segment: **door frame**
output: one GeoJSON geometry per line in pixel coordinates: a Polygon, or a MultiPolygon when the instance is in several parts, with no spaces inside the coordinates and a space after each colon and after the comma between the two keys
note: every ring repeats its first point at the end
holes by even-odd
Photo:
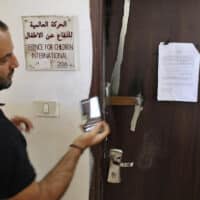
{"type": "MultiPolygon", "coordinates": [[[[104,33],[104,0],[90,0],[90,14],[92,34],[92,52],[93,50],[92,69],[93,69],[91,85],[90,92],[90,97],[93,96],[99,96],[101,106],[103,106],[104,98],[104,83],[105,85],[104,76],[104,33]]],[[[93,163],[91,175],[90,189],[89,196],[89,200],[103,200],[103,163],[104,158],[103,156],[104,148],[104,144],[100,144],[96,146],[91,148],[91,152],[93,159],[93,163]]]]}

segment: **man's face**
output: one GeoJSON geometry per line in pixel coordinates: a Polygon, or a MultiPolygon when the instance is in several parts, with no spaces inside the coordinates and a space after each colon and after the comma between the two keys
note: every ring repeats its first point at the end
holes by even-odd
{"type": "Polygon", "coordinates": [[[0,29],[0,90],[5,89],[11,86],[12,82],[12,78],[14,71],[15,68],[18,67],[18,62],[14,54],[13,53],[13,46],[10,34],[8,31],[1,31],[0,29]]]}

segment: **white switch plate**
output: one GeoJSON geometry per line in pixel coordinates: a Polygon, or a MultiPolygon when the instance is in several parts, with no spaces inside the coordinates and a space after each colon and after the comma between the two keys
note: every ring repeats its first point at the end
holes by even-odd
{"type": "Polygon", "coordinates": [[[59,115],[59,106],[58,102],[54,101],[35,101],[33,102],[35,115],[39,117],[58,117],[59,115]]]}

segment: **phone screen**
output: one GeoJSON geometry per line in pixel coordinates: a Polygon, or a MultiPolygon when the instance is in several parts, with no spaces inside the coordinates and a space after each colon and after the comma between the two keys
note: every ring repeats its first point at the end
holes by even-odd
{"type": "Polygon", "coordinates": [[[86,132],[91,130],[95,126],[98,121],[101,121],[101,112],[100,107],[99,100],[97,96],[91,98],[82,100],[81,102],[82,118],[82,122],[84,129],[86,132]]]}

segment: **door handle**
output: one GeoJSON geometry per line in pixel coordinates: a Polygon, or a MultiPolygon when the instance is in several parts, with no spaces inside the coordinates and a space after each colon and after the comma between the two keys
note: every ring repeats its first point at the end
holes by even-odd
{"type": "Polygon", "coordinates": [[[107,182],[112,183],[119,183],[121,182],[121,178],[120,169],[123,167],[133,167],[134,165],[134,163],[132,162],[122,162],[123,150],[119,149],[110,149],[109,156],[110,160],[109,164],[109,168],[107,182]]]}

